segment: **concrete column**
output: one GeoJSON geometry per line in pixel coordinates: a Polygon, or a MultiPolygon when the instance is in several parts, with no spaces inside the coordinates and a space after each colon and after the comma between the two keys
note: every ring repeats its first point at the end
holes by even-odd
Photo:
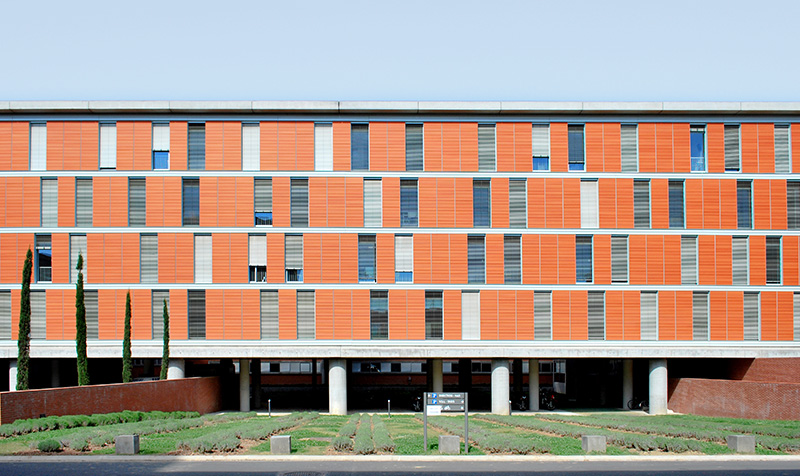
{"type": "Polygon", "coordinates": [[[174,359],[170,358],[169,363],[167,378],[170,379],[180,379],[185,377],[185,363],[184,359],[174,359]]]}
{"type": "Polygon", "coordinates": [[[239,388],[240,412],[246,412],[250,411],[250,363],[249,359],[239,359],[239,388]]]}
{"type": "Polygon", "coordinates": [[[433,392],[443,392],[443,364],[442,359],[432,359],[431,362],[432,369],[431,373],[432,381],[432,388],[431,386],[433,392]]]}
{"type": "Polygon", "coordinates": [[[9,362],[9,370],[8,374],[9,380],[9,391],[16,391],[17,381],[17,360],[12,358],[9,362]]]}
{"type": "Polygon", "coordinates": [[[656,415],[667,414],[667,397],[668,393],[667,372],[667,363],[666,359],[651,359],[649,362],[649,413],[656,415]]]}
{"type": "Polygon", "coordinates": [[[251,362],[252,386],[253,398],[253,406],[255,409],[259,409],[262,407],[261,396],[261,359],[253,359],[251,362]]]}
{"type": "Polygon", "coordinates": [[[58,359],[51,359],[51,388],[56,388],[60,386],[60,374],[59,369],[60,367],[58,359]]]}
{"type": "Polygon", "coordinates": [[[329,413],[335,415],[347,415],[347,363],[346,359],[329,359],[329,413]]]}
{"type": "Polygon", "coordinates": [[[531,411],[538,411],[540,402],[539,397],[539,359],[529,359],[529,384],[528,389],[529,407],[531,411]]]}
{"type": "Polygon", "coordinates": [[[509,390],[510,378],[510,367],[508,359],[492,359],[491,384],[491,410],[493,414],[506,415],[510,414],[509,398],[510,394],[509,390]]]}
{"type": "Polygon", "coordinates": [[[627,403],[633,399],[633,359],[624,359],[622,362],[622,399],[621,406],[623,409],[627,409],[627,403]]]}

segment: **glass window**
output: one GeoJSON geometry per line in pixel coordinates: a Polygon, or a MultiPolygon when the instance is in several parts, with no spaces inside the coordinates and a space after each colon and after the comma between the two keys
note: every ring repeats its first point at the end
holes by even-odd
{"type": "Polygon", "coordinates": [[[188,126],[188,170],[205,170],[205,124],[190,124],[188,126]]]}
{"type": "Polygon", "coordinates": [[[395,282],[413,282],[413,236],[409,235],[395,235],[395,282]]]}
{"type": "Polygon", "coordinates": [[[286,282],[303,282],[303,235],[285,235],[285,278],[286,282]]]}
{"type": "Polygon", "coordinates": [[[426,332],[425,336],[426,340],[438,340],[443,338],[443,293],[440,291],[425,291],[425,320],[426,332]]]}
{"type": "Polygon", "coordinates": [[[52,260],[51,235],[35,235],[35,245],[34,266],[35,272],[33,278],[35,282],[52,282],[52,260]]]}
{"type": "Polygon", "coordinates": [[[242,169],[255,171],[260,170],[260,123],[242,123],[242,169]]]}
{"type": "Polygon", "coordinates": [[[646,229],[650,228],[650,184],[649,180],[634,180],[634,228],[641,228],[646,229]]]}
{"type": "Polygon", "coordinates": [[[789,124],[775,124],[774,127],[775,173],[791,173],[791,130],[789,124]]]}
{"type": "Polygon", "coordinates": [[[777,236],[766,237],[766,284],[781,284],[781,237],[777,236]]]}
{"type": "Polygon", "coordinates": [[[669,228],[684,228],[684,181],[670,180],[668,186],[669,225],[669,228]]]}
{"type": "Polygon", "coordinates": [[[636,172],[638,169],[638,128],[637,124],[621,124],[621,172],[636,172]]]}
{"type": "Polygon", "coordinates": [[[400,223],[401,227],[418,227],[418,184],[416,179],[400,180],[400,223]]]}
{"type": "Polygon", "coordinates": [[[291,227],[308,227],[308,179],[291,179],[291,227]]]}
{"type": "Polygon", "coordinates": [[[266,272],[267,260],[266,247],[267,249],[266,235],[251,235],[248,237],[249,241],[249,282],[266,282],[266,272]]]}
{"type": "Polygon", "coordinates": [[[369,170],[369,124],[351,124],[351,170],[369,170]]]}
{"type": "Polygon", "coordinates": [[[628,279],[628,236],[611,236],[611,267],[612,283],[627,283],[628,279]]]}
{"type": "Polygon", "coordinates": [[[129,198],[128,209],[129,226],[146,226],[146,180],[143,178],[129,178],[129,188],[128,192],[129,198]]]}
{"type": "Polygon", "coordinates": [[[485,237],[482,235],[470,235],[468,238],[468,283],[473,284],[480,284],[485,283],[485,237]]]}
{"type": "Polygon", "coordinates": [[[297,321],[297,339],[313,339],[316,337],[315,330],[315,291],[298,291],[296,295],[297,303],[296,302],[297,321]]]}
{"type": "Polygon", "coordinates": [[[725,164],[725,171],[740,171],[740,130],[739,125],[724,125],[724,142],[725,164]]]}
{"type": "Polygon", "coordinates": [[[152,129],[152,156],[153,162],[152,167],[154,170],[163,169],[169,169],[170,134],[169,124],[154,123],[152,129]]]}
{"type": "Polygon", "coordinates": [[[593,266],[592,249],[592,236],[576,236],[576,283],[591,283],[593,279],[592,264],[593,266]]]}
{"type": "Polygon", "coordinates": [[[490,180],[473,180],[473,227],[491,227],[491,191],[490,180]]]}
{"type": "Polygon", "coordinates": [[[41,227],[58,226],[58,188],[57,179],[53,178],[41,178],[41,227]]]}
{"type": "Polygon", "coordinates": [[[699,125],[692,125],[690,128],[691,172],[702,172],[706,170],[705,163],[705,126],[699,125]]]}
{"type": "Polygon", "coordinates": [[[533,171],[549,171],[550,143],[549,124],[532,124],[532,167],[533,171]]]}
{"type": "Polygon", "coordinates": [[[332,124],[328,123],[317,123],[315,126],[315,142],[314,140],[315,152],[314,156],[315,164],[315,170],[320,171],[333,171],[333,151],[332,124]]]}
{"type": "Polygon", "coordinates": [[[788,225],[788,229],[800,229],[800,182],[796,181],[787,181],[787,205],[788,225]]]}
{"type": "Polygon", "coordinates": [[[495,137],[495,124],[478,124],[478,149],[479,171],[494,171],[495,169],[496,156],[495,137]]]}
{"type": "Polygon", "coordinates": [[[406,124],[405,128],[406,148],[406,171],[422,171],[424,167],[423,130],[423,124],[406,124]]]}
{"type": "Polygon", "coordinates": [[[527,224],[527,200],[526,179],[511,179],[509,182],[509,228],[526,228],[527,224]]]}
{"type": "Polygon", "coordinates": [[[388,291],[370,291],[370,338],[376,340],[383,340],[388,339],[388,291]]]}
{"type": "Polygon", "coordinates": [[[182,182],[182,223],[184,226],[195,225],[199,225],[199,179],[190,179],[184,178],[182,182]]]}
{"type": "Polygon", "coordinates": [[[585,170],[585,153],[584,130],[584,125],[568,125],[568,153],[569,171],[581,171],[585,170]]]}
{"type": "Polygon", "coordinates": [[[116,169],[117,151],[117,132],[115,123],[100,123],[99,140],[99,152],[100,156],[99,160],[100,168],[116,169]]]}
{"type": "Polygon", "coordinates": [[[507,284],[521,284],[521,236],[507,235],[504,238],[504,282],[507,284]]]}
{"type": "Polygon", "coordinates": [[[270,178],[256,178],[254,181],[254,210],[255,226],[272,226],[272,182],[270,178]]]}
{"type": "Polygon", "coordinates": [[[45,123],[31,123],[29,132],[30,136],[29,156],[30,170],[35,171],[43,171],[47,169],[47,128],[45,123]]]}
{"type": "Polygon", "coordinates": [[[88,227],[92,226],[93,210],[93,189],[92,178],[78,178],[76,181],[75,200],[76,226],[81,227],[88,227]]]}
{"type": "Polygon", "coordinates": [[[359,282],[376,282],[376,235],[358,235],[358,262],[359,282]]]}
{"type": "Polygon", "coordinates": [[[145,283],[158,283],[158,234],[142,234],[140,237],[140,282],[145,283]]]}
{"type": "Polygon", "coordinates": [[[748,229],[752,228],[751,190],[751,181],[737,181],[737,224],[739,229],[748,229]]]}
{"type": "Polygon", "coordinates": [[[188,290],[188,339],[205,339],[206,333],[206,307],[205,290],[188,290]]]}

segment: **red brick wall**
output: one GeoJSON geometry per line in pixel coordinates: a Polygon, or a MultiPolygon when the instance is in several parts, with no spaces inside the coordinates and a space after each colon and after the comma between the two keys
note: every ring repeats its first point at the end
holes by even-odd
{"type": "Polygon", "coordinates": [[[684,379],[670,379],[668,408],[676,412],[718,417],[800,420],[800,384],[790,383],[776,383],[683,378],[684,379]]]}
{"type": "Polygon", "coordinates": [[[9,392],[0,392],[0,424],[10,423],[18,419],[36,418],[43,414],[49,416],[107,413],[126,410],[139,411],[196,411],[202,414],[221,410],[221,385],[218,377],[204,377],[158,381],[139,382],[124,384],[95,385],[82,387],[69,387],[9,392]]]}
{"type": "Polygon", "coordinates": [[[759,359],[742,359],[735,362],[732,371],[732,379],[757,382],[769,382],[796,383],[800,384],[800,358],[790,358],[776,359],[763,358],[759,359]]]}

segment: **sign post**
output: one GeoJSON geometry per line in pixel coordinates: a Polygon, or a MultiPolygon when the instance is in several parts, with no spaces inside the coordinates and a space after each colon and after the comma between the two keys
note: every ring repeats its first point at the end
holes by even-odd
{"type": "Polygon", "coordinates": [[[447,393],[441,392],[424,392],[423,422],[424,426],[424,443],[425,453],[428,449],[427,438],[427,415],[440,415],[443,413],[458,413],[463,412],[465,417],[464,430],[464,438],[465,454],[468,453],[468,394],[465,392],[451,392],[447,393]]]}

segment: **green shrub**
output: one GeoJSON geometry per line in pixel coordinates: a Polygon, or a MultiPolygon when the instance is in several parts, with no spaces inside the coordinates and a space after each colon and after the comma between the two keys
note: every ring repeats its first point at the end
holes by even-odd
{"type": "Polygon", "coordinates": [[[357,454],[370,454],[374,452],[374,446],[371,435],[372,433],[372,425],[370,416],[367,414],[363,414],[360,419],[359,425],[357,429],[353,443],[353,451],[357,454]]]}
{"type": "Polygon", "coordinates": [[[381,417],[378,415],[373,415],[372,421],[373,425],[373,439],[376,451],[387,452],[393,452],[397,446],[390,436],[381,417]]]}
{"type": "Polygon", "coordinates": [[[48,439],[38,442],[38,449],[43,452],[56,452],[61,450],[61,443],[54,439],[48,439]]]}

